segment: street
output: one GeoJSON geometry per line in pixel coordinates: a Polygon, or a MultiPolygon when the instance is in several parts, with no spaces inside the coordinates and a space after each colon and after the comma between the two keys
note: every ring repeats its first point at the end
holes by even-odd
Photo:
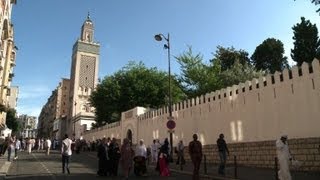
{"type": "MultiPolygon", "coordinates": [[[[11,166],[7,175],[4,179],[16,180],[14,179],[35,180],[58,180],[62,179],[83,180],[104,179],[107,177],[100,177],[96,175],[97,167],[97,159],[94,153],[86,152],[82,152],[79,154],[74,154],[71,159],[70,168],[71,174],[62,174],[61,163],[61,156],[57,151],[53,151],[49,156],[46,156],[44,152],[35,152],[29,155],[25,152],[20,152],[18,159],[12,162],[11,166]]],[[[180,175],[173,173],[171,177],[167,178],[162,178],[152,169],[148,169],[148,177],[135,177],[132,173],[128,179],[191,179],[191,176],[185,175],[180,175]]],[[[124,179],[120,168],[119,177],[111,179],[124,179]]]]}

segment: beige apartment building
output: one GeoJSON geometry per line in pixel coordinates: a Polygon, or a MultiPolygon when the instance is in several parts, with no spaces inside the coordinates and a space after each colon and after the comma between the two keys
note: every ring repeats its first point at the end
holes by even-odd
{"type": "Polygon", "coordinates": [[[24,115],[20,115],[18,118],[19,123],[21,124],[22,128],[20,132],[20,137],[25,138],[29,138],[27,137],[34,138],[35,138],[37,134],[36,127],[36,117],[32,116],[24,115]]]}
{"type": "Polygon", "coordinates": [[[6,119],[6,113],[5,111],[9,104],[8,101],[10,94],[10,90],[11,82],[14,76],[13,69],[15,65],[16,51],[17,49],[14,43],[14,30],[13,25],[11,21],[11,17],[12,9],[13,5],[16,4],[16,0],[2,0],[0,6],[0,35],[1,39],[0,44],[0,127],[3,128],[5,127],[6,119]]]}
{"type": "Polygon", "coordinates": [[[10,89],[10,94],[8,103],[8,107],[11,108],[16,109],[17,107],[17,103],[19,92],[19,87],[17,86],[12,86],[10,89]]]}
{"type": "Polygon", "coordinates": [[[50,97],[48,98],[47,102],[43,107],[40,113],[38,120],[38,136],[41,137],[51,137],[53,132],[53,126],[54,121],[57,117],[58,106],[57,101],[58,98],[57,97],[58,92],[57,89],[53,91],[50,97]]]}

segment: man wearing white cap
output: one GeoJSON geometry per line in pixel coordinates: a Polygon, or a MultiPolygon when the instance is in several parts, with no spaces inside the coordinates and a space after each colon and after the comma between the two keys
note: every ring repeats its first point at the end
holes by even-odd
{"type": "Polygon", "coordinates": [[[279,179],[282,180],[291,180],[291,176],[289,166],[289,164],[292,159],[287,142],[288,136],[284,134],[280,136],[282,137],[276,141],[277,156],[278,158],[280,168],[278,174],[279,179]]]}

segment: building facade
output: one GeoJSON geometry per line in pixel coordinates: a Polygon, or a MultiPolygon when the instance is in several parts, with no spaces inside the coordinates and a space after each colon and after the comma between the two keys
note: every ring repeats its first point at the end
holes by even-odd
{"type": "Polygon", "coordinates": [[[15,108],[17,108],[17,104],[19,92],[19,87],[17,86],[12,86],[10,89],[10,94],[8,104],[9,108],[17,109],[15,108]]]}
{"type": "Polygon", "coordinates": [[[69,115],[69,96],[70,84],[70,80],[65,78],[64,77],[57,88],[57,113],[55,121],[54,119],[53,132],[53,138],[60,139],[62,139],[67,130],[68,120],[67,122],[69,115]]]}
{"type": "Polygon", "coordinates": [[[93,23],[89,15],[85,21],[82,26],[81,31],[80,39],[77,40],[73,47],[72,62],[71,68],[70,85],[69,110],[70,114],[69,119],[68,133],[73,135],[78,139],[82,134],[82,132],[91,129],[92,123],[95,123],[95,119],[94,108],[90,105],[89,100],[90,95],[95,88],[98,82],[98,73],[99,57],[100,45],[94,41],[94,30],[93,23]]]}
{"type": "Polygon", "coordinates": [[[0,126],[2,129],[5,127],[6,119],[6,114],[5,110],[9,105],[8,101],[10,94],[10,90],[11,82],[14,76],[13,69],[15,65],[16,53],[17,49],[14,42],[14,30],[13,25],[11,21],[12,8],[15,3],[16,5],[16,0],[1,0],[0,9],[0,38],[1,36],[0,45],[0,126]]]}
{"type": "Polygon", "coordinates": [[[53,136],[54,122],[57,119],[58,115],[58,107],[59,105],[57,104],[58,98],[58,91],[56,88],[52,93],[50,97],[48,98],[47,102],[43,107],[40,113],[38,120],[38,136],[41,137],[51,137],[53,136]]]}
{"type": "Polygon", "coordinates": [[[21,127],[22,127],[19,135],[23,138],[33,138],[37,137],[37,131],[36,122],[37,118],[33,116],[24,115],[20,115],[18,118],[18,122],[20,123],[21,127]]]}

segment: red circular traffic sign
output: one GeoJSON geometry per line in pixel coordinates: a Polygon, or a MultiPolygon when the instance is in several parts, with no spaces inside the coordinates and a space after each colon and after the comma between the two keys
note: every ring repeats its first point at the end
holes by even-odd
{"type": "Polygon", "coordinates": [[[168,121],[167,122],[167,128],[171,130],[175,128],[176,126],[176,125],[175,121],[171,120],[170,120],[168,121]]]}

